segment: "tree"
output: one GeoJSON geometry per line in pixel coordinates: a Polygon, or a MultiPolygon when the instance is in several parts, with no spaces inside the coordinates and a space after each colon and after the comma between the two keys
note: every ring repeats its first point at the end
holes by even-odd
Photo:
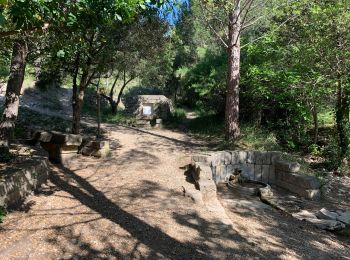
{"type": "Polygon", "coordinates": [[[243,1],[239,0],[225,1],[213,1],[203,0],[198,2],[200,2],[203,12],[202,18],[208,27],[224,46],[227,50],[228,61],[227,74],[226,97],[225,122],[225,138],[232,141],[238,138],[240,134],[239,121],[239,94],[240,72],[240,40],[242,32],[261,18],[260,14],[251,11],[261,4],[260,1],[250,0],[243,1]],[[257,6],[252,6],[254,2],[257,6]]]}
{"type": "Polygon", "coordinates": [[[109,61],[109,67],[107,67],[107,75],[115,76],[115,78],[108,94],[101,95],[106,99],[107,99],[111,106],[112,113],[115,114],[125,89],[131,81],[138,77],[143,79],[143,75],[151,68],[154,67],[154,59],[163,49],[169,37],[165,35],[169,29],[167,23],[159,18],[156,13],[149,12],[140,16],[128,25],[128,29],[121,42],[113,46],[113,48],[109,48],[110,52],[106,55],[113,58],[103,58],[104,62],[109,61]],[[122,84],[116,100],[114,99],[115,89],[120,78],[122,79],[122,84]]]}
{"type": "Polygon", "coordinates": [[[17,33],[13,43],[10,70],[10,75],[8,79],[6,91],[4,109],[0,124],[0,154],[9,154],[9,143],[12,138],[16,120],[18,115],[19,98],[24,78],[26,64],[26,60],[28,53],[27,39],[26,32],[39,30],[44,24],[41,18],[49,16],[50,14],[45,7],[46,1],[11,1],[0,4],[0,28],[6,28],[11,30],[0,32],[0,36],[3,37],[17,33]]]}

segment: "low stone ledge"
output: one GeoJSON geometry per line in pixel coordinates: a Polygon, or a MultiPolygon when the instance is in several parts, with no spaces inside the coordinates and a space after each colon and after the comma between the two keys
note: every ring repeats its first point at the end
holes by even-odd
{"type": "Polygon", "coordinates": [[[285,182],[290,183],[296,186],[307,189],[319,189],[321,185],[319,181],[316,177],[298,173],[284,172],[278,171],[276,172],[277,180],[277,181],[281,180],[285,182]]]}
{"type": "Polygon", "coordinates": [[[87,156],[93,156],[99,158],[107,158],[110,154],[110,148],[109,143],[108,141],[104,141],[90,140],[92,141],[87,141],[83,146],[80,151],[81,154],[87,156]]]}
{"type": "Polygon", "coordinates": [[[315,200],[320,198],[321,194],[321,193],[319,189],[308,189],[298,186],[294,183],[287,182],[279,179],[279,180],[276,181],[276,185],[279,187],[283,188],[291,192],[299,195],[308,199],[310,199],[315,200]]]}
{"type": "Polygon", "coordinates": [[[279,160],[275,162],[276,171],[277,170],[278,170],[291,173],[296,173],[300,171],[300,164],[296,162],[281,161],[279,160]]]}
{"type": "Polygon", "coordinates": [[[199,154],[193,154],[191,158],[191,163],[193,164],[197,162],[205,163],[206,165],[210,166],[211,164],[211,155],[209,154],[197,153],[199,154]]]}
{"type": "Polygon", "coordinates": [[[10,169],[4,172],[1,172],[0,181],[0,206],[6,208],[11,207],[15,207],[19,205],[24,201],[27,196],[31,194],[41,186],[47,180],[49,173],[48,161],[44,158],[38,157],[39,158],[34,158],[22,163],[20,169],[10,169]]]}
{"type": "Polygon", "coordinates": [[[36,131],[33,135],[31,140],[27,143],[34,145],[38,142],[40,142],[40,145],[48,152],[49,156],[48,156],[50,161],[55,163],[59,163],[64,165],[67,164],[76,157],[78,153],[78,149],[82,142],[82,137],[79,135],[70,134],[62,133],[54,131],[36,131]]]}
{"type": "Polygon", "coordinates": [[[199,162],[195,162],[197,163],[192,164],[192,168],[191,173],[194,180],[198,189],[200,190],[203,200],[204,203],[208,203],[213,200],[216,199],[216,194],[217,190],[216,185],[212,178],[212,171],[210,167],[204,163],[199,162]]]}

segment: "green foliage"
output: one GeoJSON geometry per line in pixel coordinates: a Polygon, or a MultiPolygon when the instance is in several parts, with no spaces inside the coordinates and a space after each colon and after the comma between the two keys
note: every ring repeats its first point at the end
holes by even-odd
{"type": "Polygon", "coordinates": [[[188,93],[193,93],[187,97],[193,100],[188,103],[194,103],[197,108],[213,111],[217,113],[222,113],[224,110],[225,98],[226,76],[227,67],[226,63],[227,57],[226,53],[222,50],[215,54],[213,51],[200,49],[198,55],[198,60],[195,66],[188,68],[180,68],[185,72],[182,81],[184,88],[188,90],[188,93]],[[200,55],[203,58],[199,58],[200,55]]]}
{"type": "Polygon", "coordinates": [[[180,127],[185,123],[186,115],[186,111],[182,108],[175,108],[174,110],[164,123],[166,127],[171,128],[175,128],[180,127]]]}
{"type": "Polygon", "coordinates": [[[7,163],[11,161],[13,158],[14,160],[14,156],[9,152],[0,150],[0,163],[7,163]]]}
{"type": "Polygon", "coordinates": [[[322,153],[321,147],[319,145],[315,144],[311,144],[308,148],[310,154],[316,156],[320,156],[322,153]]]}
{"type": "Polygon", "coordinates": [[[258,127],[247,124],[241,126],[241,131],[242,133],[240,138],[238,141],[237,145],[243,147],[247,149],[261,150],[268,151],[281,151],[282,149],[275,134],[273,132],[259,128],[256,128],[258,127]]]}
{"type": "Polygon", "coordinates": [[[6,215],[6,213],[5,208],[4,210],[1,206],[0,208],[0,223],[2,223],[6,215]]]}
{"type": "Polygon", "coordinates": [[[224,124],[223,118],[217,115],[213,114],[209,114],[205,115],[202,115],[190,121],[188,128],[190,133],[204,137],[222,137],[223,134],[224,124]]]}

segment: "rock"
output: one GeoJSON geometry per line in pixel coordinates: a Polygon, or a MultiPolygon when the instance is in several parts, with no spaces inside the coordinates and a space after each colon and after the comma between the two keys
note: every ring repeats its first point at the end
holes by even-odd
{"type": "Polygon", "coordinates": [[[333,231],[337,231],[341,230],[345,228],[345,224],[339,221],[326,219],[308,218],[305,219],[305,220],[313,224],[319,228],[325,230],[333,231]]]}
{"type": "Polygon", "coordinates": [[[316,215],[319,219],[332,220],[337,220],[339,216],[336,212],[332,212],[324,208],[322,208],[318,213],[317,211],[316,215]]]}
{"type": "Polygon", "coordinates": [[[292,216],[300,220],[313,219],[311,218],[316,219],[317,219],[316,215],[313,213],[306,210],[303,210],[297,213],[293,213],[292,216]]]}
{"type": "Polygon", "coordinates": [[[270,186],[268,184],[267,186],[263,188],[259,188],[258,191],[259,196],[266,197],[273,197],[273,193],[270,186]]]}
{"type": "Polygon", "coordinates": [[[350,211],[348,211],[343,213],[336,219],[338,220],[346,224],[346,225],[350,225],[350,211]]]}

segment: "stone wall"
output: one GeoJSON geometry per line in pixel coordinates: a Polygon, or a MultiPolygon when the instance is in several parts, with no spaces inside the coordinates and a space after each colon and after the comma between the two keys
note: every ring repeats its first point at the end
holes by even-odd
{"type": "Polygon", "coordinates": [[[213,181],[217,184],[226,182],[231,175],[238,170],[241,172],[241,175],[248,179],[263,182],[267,184],[274,185],[288,190],[301,196],[312,199],[318,198],[320,195],[320,184],[317,178],[300,173],[300,165],[295,162],[282,161],[280,152],[245,151],[223,151],[209,154],[200,154],[192,156],[192,163],[196,169],[202,165],[204,165],[211,168],[212,177],[213,181]]]}
{"type": "Polygon", "coordinates": [[[49,173],[48,160],[41,157],[37,157],[29,160],[22,163],[20,168],[10,168],[0,172],[0,206],[5,208],[10,207],[14,207],[22,203],[28,195],[32,194],[34,190],[36,190],[47,180],[49,173]]]}

